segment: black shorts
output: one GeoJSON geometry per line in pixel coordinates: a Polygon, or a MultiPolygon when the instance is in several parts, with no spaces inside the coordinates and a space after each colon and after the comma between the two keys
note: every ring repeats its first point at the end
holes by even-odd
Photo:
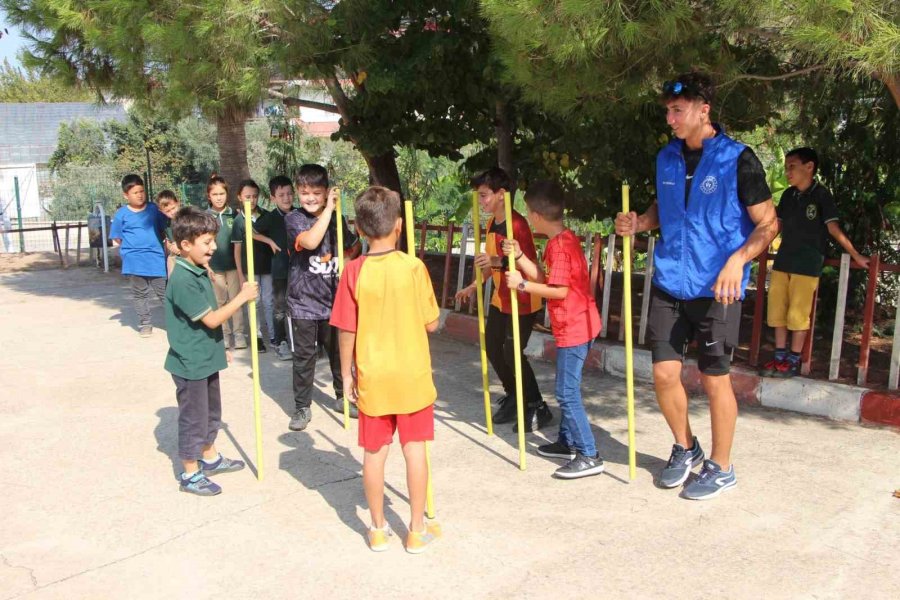
{"type": "Polygon", "coordinates": [[[653,286],[649,312],[648,331],[654,363],[672,360],[683,361],[687,345],[696,338],[699,353],[698,366],[702,373],[710,375],[724,375],[729,373],[732,350],[738,342],[741,313],[741,301],[728,305],[718,302],[713,298],[702,298],[687,300],[679,300],[653,286]]]}

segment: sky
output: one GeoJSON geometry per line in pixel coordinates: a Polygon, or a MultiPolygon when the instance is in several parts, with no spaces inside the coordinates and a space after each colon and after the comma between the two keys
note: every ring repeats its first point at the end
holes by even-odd
{"type": "Polygon", "coordinates": [[[9,23],[4,11],[0,10],[0,30],[6,28],[9,32],[9,37],[5,33],[0,40],[0,65],[5,58],[9,63],[15,67],[21,66],[16,54],[25,46],[25,41],[20,35],[18,30],[9,23]]]}

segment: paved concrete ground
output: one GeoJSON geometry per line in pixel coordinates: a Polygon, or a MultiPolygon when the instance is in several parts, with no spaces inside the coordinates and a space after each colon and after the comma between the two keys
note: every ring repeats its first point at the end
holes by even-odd
{"type": "MultiPolygon", "coordinates": [[[[532,453],[541,437],[532,434],[527,472],[516,469],[515,438],[505,425],[493,439],[484,435],[477,348],[438,338],[432,344],[439,399],[437,440],[433,447],[435,497],[445,536],[423,556],[407,556],[398,542],[385,554],[370,553],[362,539],[367,517],[360,476],[361,453],[318,392],[312,425],[305,433],[287,432],[291,365],[262,355],[265,479],[258,483],[249,470],[219,478],[226,492],[212,499],[178,493],[174,470],[176,412],[172,382],[161,367],[166,347],[164,331],[142,340],[134,330],[124,279],[87,269],[0,275],[0,343],[2,348],[0,418],[0,598],[480,598],[484,597],[647,598],[900,598],[900,502],[890,495],[900,484],[900,438],[897,433],[768,410],[745,411],[740,418],[735,457],[740,486],[714,502],[688,502],[653,486],[652,477],[667,457],[671,441],[648,388],[638,388],[639,478],[628,484],[623,381],[609,377],[584,379],[585,396],[608,471],[602,476],[571,482],[550,479],[556,464],[532,453]]],[[[226,454],[254,457],[250,364],[244,351],[222,376],[227,428],[219,437],[226,454]]],[[[389,460],[389,521],[402,533],[407,517],[402,457],[396,451],[389,460]]],[[[702,401],[692,407],[696,431],[707,448],[710,444],[707,411],[702,401]]],[[[535,365],[546,397],[552,398],[552,364],[535,365]]],[[[327,391],[328,376],[320,362],[319,389],[327,391]]]]}

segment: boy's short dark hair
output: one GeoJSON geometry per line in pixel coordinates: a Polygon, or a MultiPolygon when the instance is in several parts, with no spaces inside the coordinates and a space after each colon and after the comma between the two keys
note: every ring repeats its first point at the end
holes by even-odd
{"type": "Polygon", "coordinates": [[[297,186],[321,187],[328,188],[329,184],[328,172],[326,168],[317,164],[303,164],[297,172],[295,179],[297,186]]]}
{"type": "Polygon", "coordinates": [[[815,150],[809,147],[800,147],[790,151],[785,155],[785,159],[795,157],[799,159],[804,164],[811,162],[813,163],[813,170],[812,175],[816,176],[819,162],[818,156],[815,150]]]}
{"type": "Polygon", "coordinates": [[[176,195],[173,191],[167,189],[162,191],[157,194],[156,201],[157,205],[161,208],[180,201],[176,195]]]}
{"type": "Polygon", "coordinates": [[[172,231],[175,242],[179,247],[183,241],[188,241],[192,243],[201,235],[210,233],[215,235],[218,231],[219,225],[217,218],[207,211],[203,211],[193,206],[186,206],[178,211],[172,223],[172,231]]]}
{"type": "Polygon", "coordinates": [[[292,181],[288,177],[283,175],[279,175],[274,177],[269,180],[269,190],[270,194],[274,195],[279,188],[286,187],[290,187],[293,189],[292,181]]]}
{"type": "Polygon", "coordinates": [[[565,198],[564,191],[558,183],[550,181],[542,180],[533,182],[528,188],[525,194],[525,202],[529,210],[538,214],[548,221],[562,221],[565,207],[565,198]]]}
{"type": "Polygon", "coordinates": [[[666,81],[663,85],[660,101],[665,102],[679,98],[683,98],[688,101],[701,100],[711,105],[714,101],[716,92],[715,85],[711,77],[705,73],[697,71],[679,74],[674,80],[666,81]]]}
{"type": "Polygon", "coordinates": [[[245,187],[249,187],[256,190],[257,192],[261,191],[259,185],[252,179],[248,178],[241,181],[238,186],[237,191],[239,195],[245,187]]]}
{"type": "Polygon", "coordinates": [[[512,191],[512,182],[510,177],[506,171],[498,167],[493,167],[472,178],[470,182],[472,189],[476,189],[482,186],[487,186],[491,191],[496,193],[501,189],[508,191],[512,191]]]}
{"type": "Polygon", "coordinates": [[[144,181],[139,175],[135,174],[129,174],[124,177],[121,181],[121,187],[123,192],[126,193],[134,187],[139,186],[144,186],[144,181]]]}
{"type": "Polygon", "coordinates": [[[390,234],[394,227],[397,219],[401,217],[401,201],[398,193],[385,187],[377,186],[371,186],[358,195],[355,201],[356,223],[357,230],[371,239],[378,239],[383,238],[390,234]]]}

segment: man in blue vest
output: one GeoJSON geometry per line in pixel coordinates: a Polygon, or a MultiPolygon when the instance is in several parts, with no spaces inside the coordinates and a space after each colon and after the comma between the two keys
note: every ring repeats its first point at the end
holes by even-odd
{"type": "Polygon", "coordinates": [[[723,128],[709,119],[716,89],[707,75],[693,71],[664,84],[661,100],[666,106],[667,121],[675,137],[657,156],[656,175],[657,200],[643,215],[619,213],[615,221],[617,235],[631,235],[659,227],[661,232],[656,249],[649,322],[655,388],[658,402],[675,439],[670,459],[658,478],[659,487],[674,488],[686,483],[693,467],[703,463],[700,475],[685,485],[681,497],[697,500],[711,499],[737,484],[730,456],[737,415],[737,404],[729,374],[731,350],[737,345],[743,295],[749,278],[750,261],[765,249],[777,233],[776,214],[763,167],[751,149],[725,135],[723,128]],[[691,340],[697,340],[701,381],[709,399],[712,430],[712,452],[708,461],[689,424],[687,395],[680,379],[684,352],[691,340]]]}

